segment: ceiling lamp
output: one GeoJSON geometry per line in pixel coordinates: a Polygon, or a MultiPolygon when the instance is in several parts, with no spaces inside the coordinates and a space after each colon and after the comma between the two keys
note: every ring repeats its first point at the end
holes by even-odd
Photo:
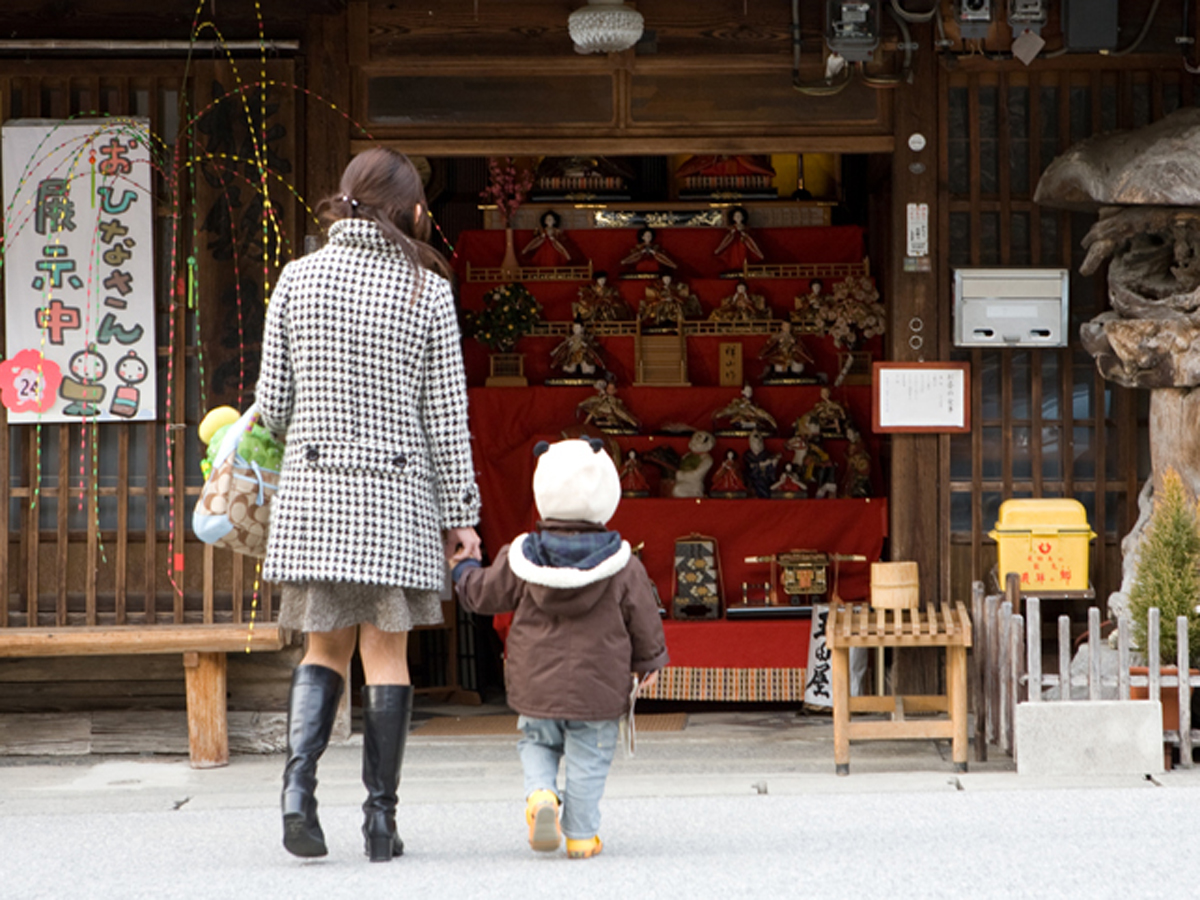
{"type": "Polygon", "coordinates": [[[581,54],[622,52],[634,46],[642,36],[644,23],[642,15],[620,0],[588,0],[588,4],[572,12],[568,19],[568,31],[575,45],[575,51],[581,54]]]}

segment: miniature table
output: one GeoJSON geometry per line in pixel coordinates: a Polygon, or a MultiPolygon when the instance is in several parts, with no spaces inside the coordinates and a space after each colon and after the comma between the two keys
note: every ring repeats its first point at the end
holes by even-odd
{"type": "Polygon", "coordinates": [[[955,771],[966,772],[968,750],[966,649],[972,644],[972,626],[963,602],[950,607],[919,609],[870,609],[863,605],[838,605],[831,610],[825,639],[831,652],[833,720],[836,772],[840,775],[849,775],[850,740],[881,740],[951,738],[955,771]],[[853,647],[945,647],[947,695],[850,697],[849,686],[849,649],[853,647]],[[852,712],[891,713],[890,721],[850,722],[852,712]],[[944,712],[949,718],[905,719],[905,712],[921,713],[944,712]]]}

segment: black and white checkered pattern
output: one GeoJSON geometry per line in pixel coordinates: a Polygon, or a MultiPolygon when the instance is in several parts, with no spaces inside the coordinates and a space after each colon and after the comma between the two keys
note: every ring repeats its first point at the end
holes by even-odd
{"type": "Polygon", "coordinates": [[[480,500],[474,477],[467,420],[467,399],[459,332],[450,284],[434,272],[418,272],[370,221],[342,219],[331,227],[326,247],[285,266],[267,311],[261,371],[256,396],[266,427],[287,437],[281,482],[273,506],[263,576],[270,581],[346,580],[440,591],[445,573],[440,529],[476,525],[480,500]],[[419,293],[413,294],[417,277],[424,279],[419,293]]]}

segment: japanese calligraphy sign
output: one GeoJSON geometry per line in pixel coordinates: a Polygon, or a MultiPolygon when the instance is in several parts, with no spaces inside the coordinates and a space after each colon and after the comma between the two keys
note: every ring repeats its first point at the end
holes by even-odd
{"type": "Polygon", "coordinates": [[[0,140],[5,218],[3,263],[6,299],[6,359],[0,365],[0,394],[11,422],[121,421],[156,417],[156,357],[154,339],[154,303],[153,214],[148,120],[107,118],[69,121],[13,120],[4,124],[0,140]]]}
{"type": "Polygon", "coordinates": [[[918,433],[922,432],[965,433],[970,431],[970,379],[969,362],[892,362],[874,362],[873,369],[872,428],[875,433],[918,433]]]}

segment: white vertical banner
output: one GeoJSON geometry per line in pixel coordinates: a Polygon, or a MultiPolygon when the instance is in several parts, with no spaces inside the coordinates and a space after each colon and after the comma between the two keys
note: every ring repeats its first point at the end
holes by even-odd
{"type": "Polygon", "coordinates": [[[0,131],[4,207],[3,248],[6,306],[6,358],[0,365],[0,394],[10,423],[136,420],[156,418],[156,367],[154,309],[153,207],[149,120],[129,118],[66,120],[10,120],[0,131]]]}

